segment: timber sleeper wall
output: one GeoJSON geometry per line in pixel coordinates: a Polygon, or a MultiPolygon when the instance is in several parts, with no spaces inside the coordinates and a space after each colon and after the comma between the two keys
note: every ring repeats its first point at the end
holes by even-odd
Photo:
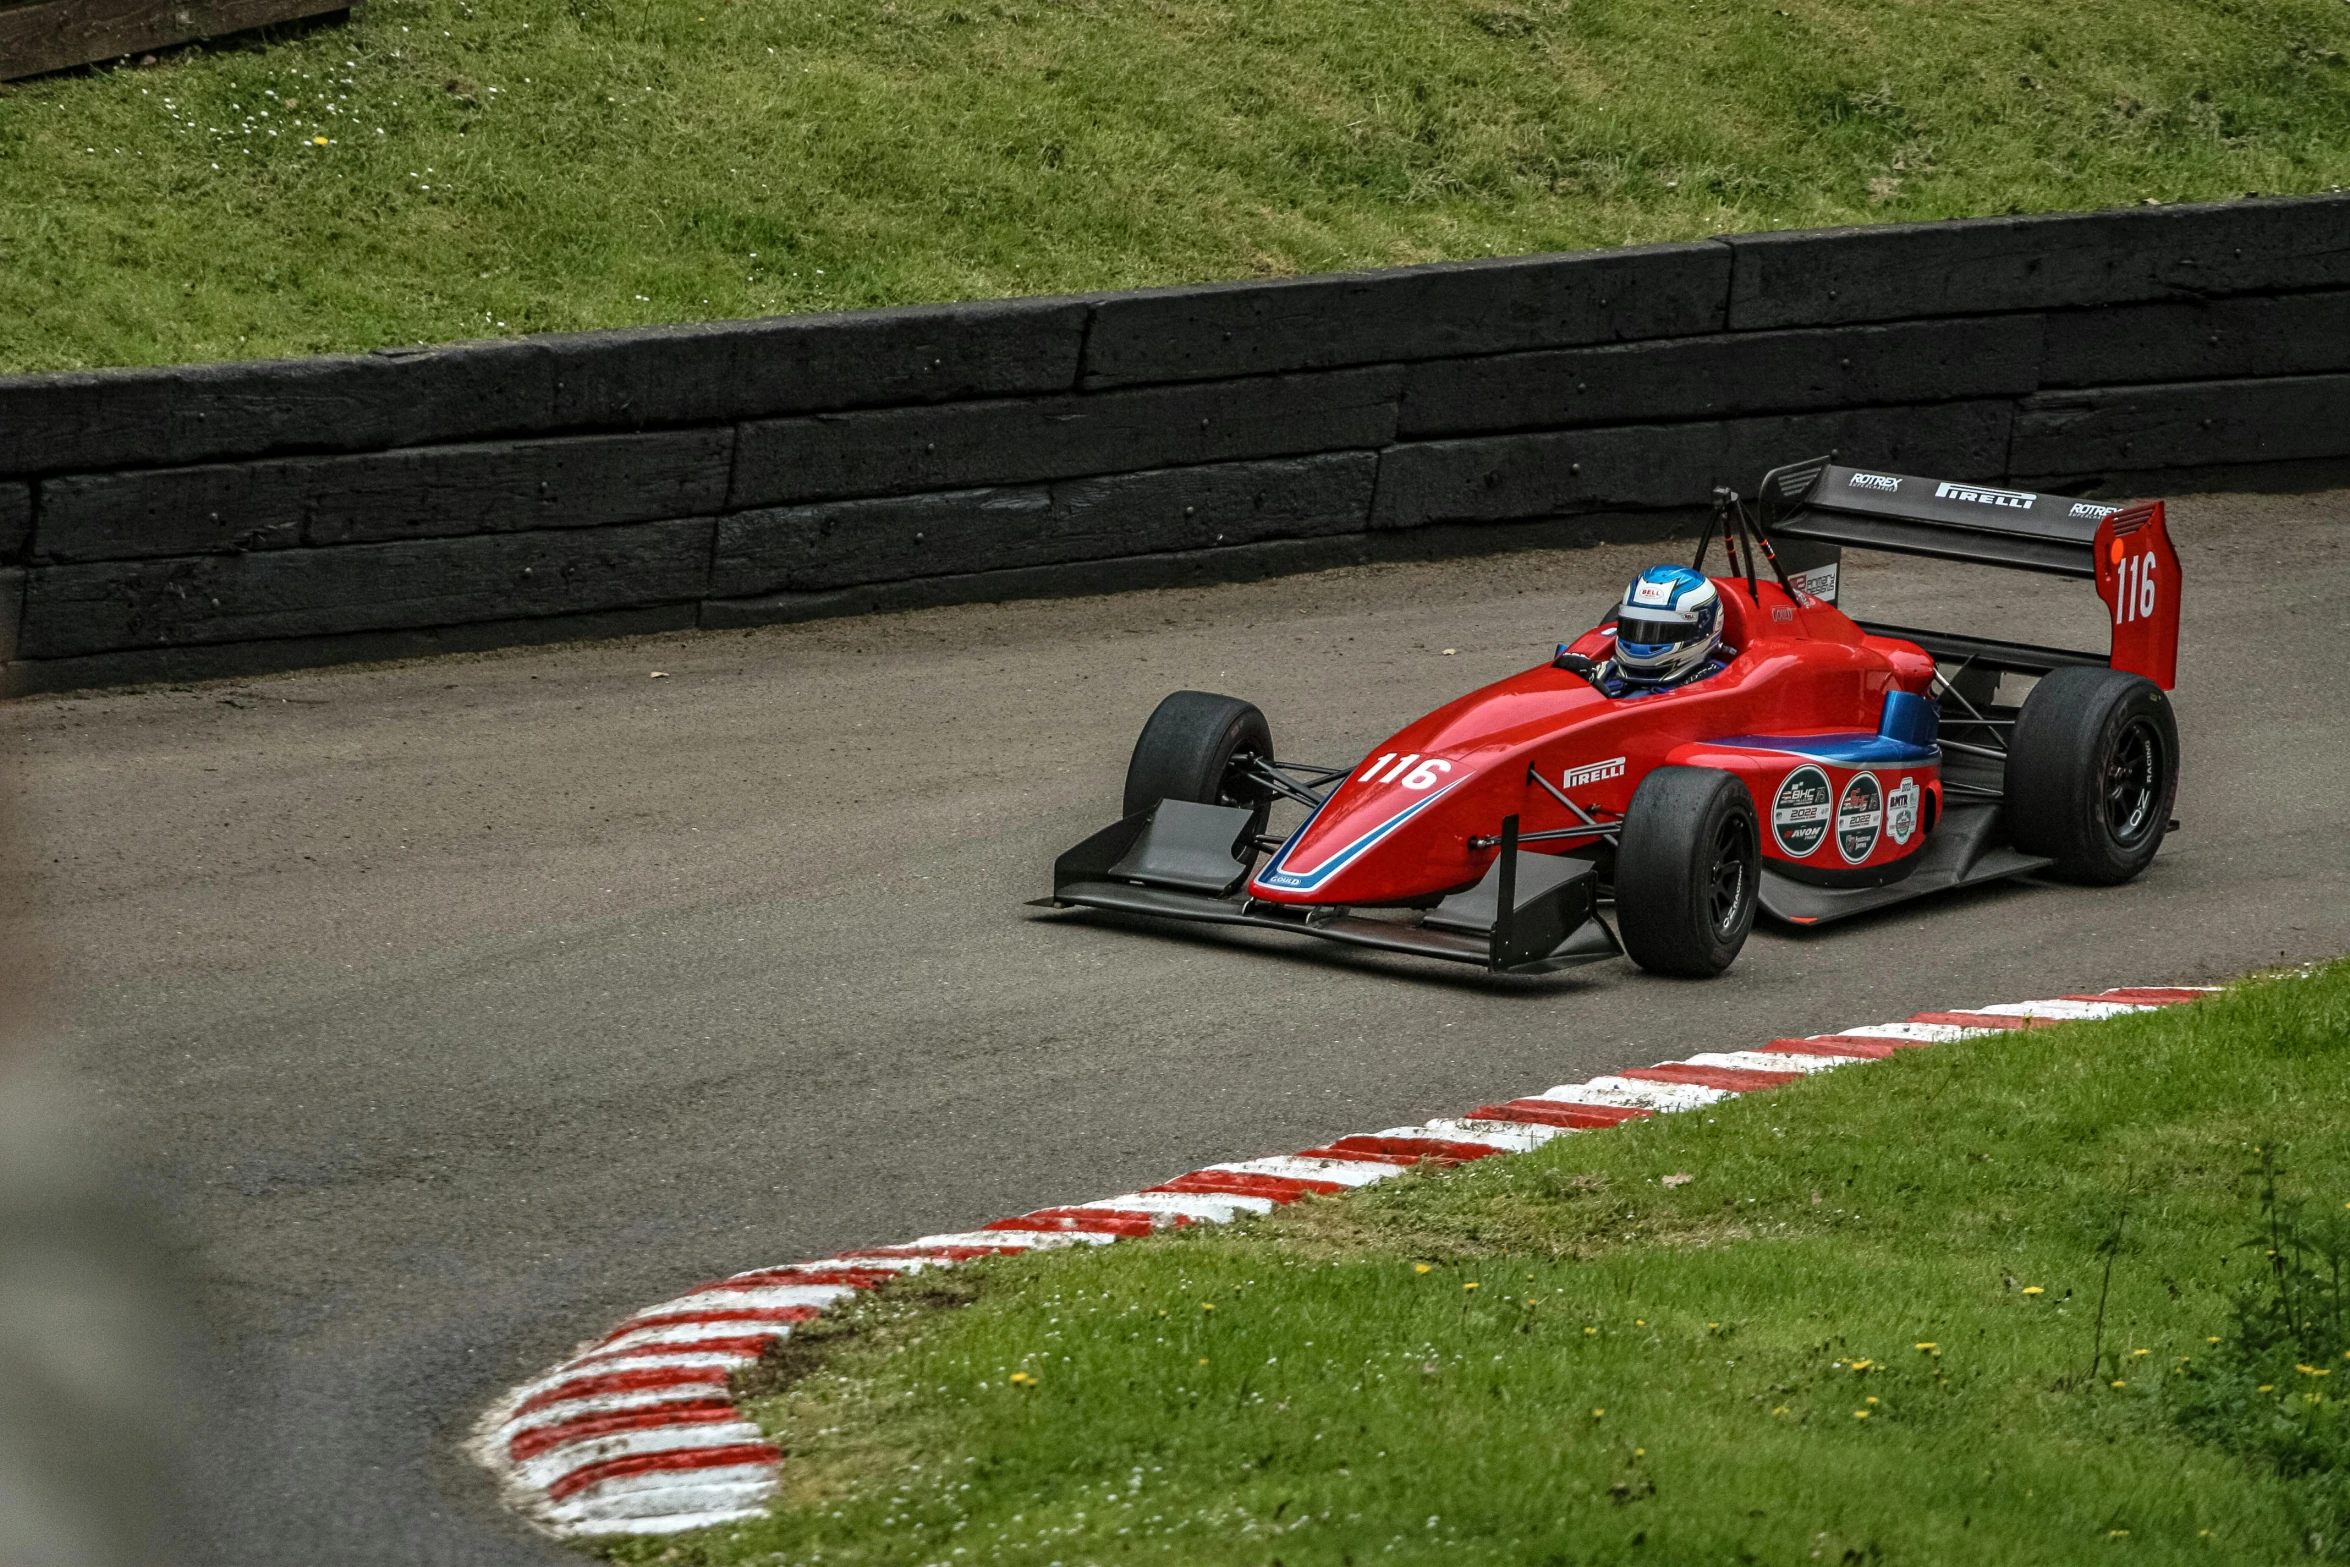
{"type": "Polygon", "coordinates": [[[19,78],[234,33],[276,23],[346,12],[349,0],[0,0],[0,80],[19,78]]]}
{"type": "Polygon", "coordinates": [[[513,642],[764,622],[932,603],[1228,578],[1380,557],[1679,531],[1716,482],[1747,486],[1769,465],[1826,450],[1897,469],[2106,492],[2336,483],[2350,470],[2350,197],[1794,233],[1291,280],[570,335],[316,359],[0,379],[0,674],[11,691],[212,675],[513,642]]]}

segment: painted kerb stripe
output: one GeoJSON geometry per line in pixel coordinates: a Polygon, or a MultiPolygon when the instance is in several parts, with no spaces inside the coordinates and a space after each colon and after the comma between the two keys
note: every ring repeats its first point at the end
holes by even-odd
{"type": "Polygon", "coordinates": [[[559,1537],[668,1534],[761,1516],[778,1488],[783,1456],[732,1403],[729,1378],[803,1321],[896,1275],[984,1256],[1115,1241],[1174,1225],[1226,1222],[1313,1194],[1347,1191],[1425,1163],[1440,1168],[1536,1148],[1556,1137],[1704,1105],[1912,1049],[2066,1021],[2110,1017],[2193,1001],[2217,987],[2137,987],[1948,1011],[1638,1068],[1479,1107],[1467,1116],[1341,1137],[1297,1153],[1211,1165],[1141,1191],[999,1219],[977,1229],[750,1271],[704,1284],[630,1317],[536,1379],[509,1391],[477,1423],[469,1449],[496,1477],[507,1502],[538,1527],[559,1537]]]}

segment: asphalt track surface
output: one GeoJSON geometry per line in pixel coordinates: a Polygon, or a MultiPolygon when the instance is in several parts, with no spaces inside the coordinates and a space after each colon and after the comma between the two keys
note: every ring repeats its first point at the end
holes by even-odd
{"type": "MultiPolygon", "coordinates": [[[[615,1317],[708,1276],[972,1223],[1673,1056],[1935,1008],[2125,984],[2191,983],[2350,950],[2350,866],[2341,831],[2350,767],[2350,494],[2190,498],[2172,513],[2187,570],[2180,831],[2141,881],[2114,891],[2011,884],[1808,934],[1762,927],[1728,977],[1706,984],[1648,979],[1622,963],[1516,981],[1248,932],[1161,933],[1032,908],[1056,852],[1112,818],[1133,733],[1161,694],[1187,685],[1248,695],[1268,711],[1283,756],[1344,764],[1422,709],[1533,662],[1594,619],[1634,568],[1669,550],[1615,547],[1349,570],[1243,586],[1007,605],[311,673],[226,685],[30,700],[4,708],[55,1038],[131,1164],[192,1237],[240,1425],[214,1438],[225,1505],[206,1531],[220,1558],[241,1563],[524,1563],[572,1559],[507,1520],[456,1445],[483,1404],[615,1317]]],[[[2098,637],[2100,610],[2085,584],[1904,562],[1852,562],[1845,603],[1873,617],[2049,641],[2098,637]]]]}

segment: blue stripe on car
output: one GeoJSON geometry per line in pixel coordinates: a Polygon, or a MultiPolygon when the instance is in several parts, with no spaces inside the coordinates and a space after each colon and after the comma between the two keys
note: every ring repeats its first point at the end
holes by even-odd
{"type": "Polygon", "coordinates": [[[1728,748],[1780,752],[1846,767],[1893,765],[1925,765],[1939,762],[1938,745],[1918,745],[1872,733],[1856,732],[1845,734],[1794,736],[1788,737],[1761,735],[1725,737],[1703,743],[1728,748]]]}
{"type": "Polygon", "coordinates": [[[1281,869],[1319,815],[1319,810],[1294,833],[1264,872],[1253,879],[1252,886],[1288,892],[1314,891],[1399,827],[1459,785],[1457,779],[1377,825],[1342,848],[1311,872],[1289,873],[1281,869]]]}

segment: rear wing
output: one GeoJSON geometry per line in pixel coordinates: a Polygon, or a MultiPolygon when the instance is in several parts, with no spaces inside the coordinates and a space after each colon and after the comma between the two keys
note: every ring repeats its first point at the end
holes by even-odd
{"type": "Polygon", "coordinates": [[[2116,505],[2026,491],[1853,468],[1815,459],[1774,469],[1761,483],[1761,524],[1770,538],[1789,542],[1779,553],[1797,589],[1834,604],[1841,551],[1846,546],[1944,558],[2092,580],[2110,615],[2111,650],[2104,654],[1861,622],[1865,631],[1915,642],[1939,660],[2037,675],[2067,665],[2108,666],[2144,676],[2167,690],[2175,684],[2181,573],[2160,501],[2116,505]]]}

